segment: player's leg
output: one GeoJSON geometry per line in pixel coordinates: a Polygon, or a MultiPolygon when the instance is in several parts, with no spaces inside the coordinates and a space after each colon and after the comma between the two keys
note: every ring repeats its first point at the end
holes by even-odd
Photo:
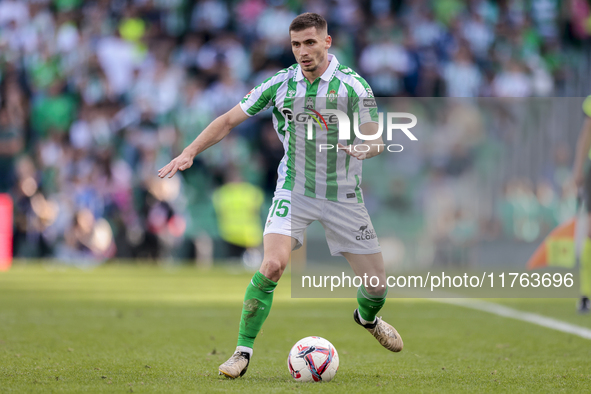
{"type": "Polygon", "coordinates": [[[264,256],[262,264],[259,270],[255,273],[246,289],[239,332],[238,345],[240,349],[251,353],[255,339],[270,311],[272,303],[274,290],[288,263],[291,251],[296,246],[296,240],[292,237],[280,234],[266,234],[264,237],[264,256]]]}
{"type": "Polygon", "coordinates": [[[403,341],[396,329],[391,325],[382,320],[377,314],[385,304],[387,293],[386,279],[382,252],[369,254],[357,254],[346,252],[341,253],[348,261],[356,275],[363,278],[367,278],[367,283],[362,284],[358,289],[357,296],[358,308],[354,312],[354,319],[357,323],[365,328],[379,341],[382,346],[394,352],[398,352],[402,350],[403,346],[403,341]]]}
{"type": "Polygon", "coordinates": [[[219,367],[220,373],[232,378],[240,377],[245,373],[252,354],[252,349],[255,339],[268,315],[272,304],[274,290],[289,261],[291,251],[302,245],[305,228],[314,220],[316,220],[321,211],[319,207],[304,201],[304,196],[299,197],[288,191],[277,191],[275,195],[266,221],[263,241],[264,247],[264,258],[260,269],[253,277],[246,290],[240,324],[237,350],[231,358],[219,367]],[[297,213],[292,214],[295,209],[297,213]]]}
{"type": "Polygon", "coordinates": [[[265,235],[263,240],[264,248],[264,257],[261,267],[253,276],[246,289],[239,328],[237,347],[233,356],[219,367],[219,373],[231,378],[237,378],[245,374],[252,354],[254,342],[264,322],[269,314],[272,304],[274,290],[288,263],[291,251],[297,244],[296,239],[286,235],[270,233],[265,235]]]}
{"type": "Polygon", "coordinates": [[[359,306],[358,310],[359,312],[360,321],[365,324],[374,322],[377,314],[385,303],[387,292],[384,264],[381,252],[370,254],[355,254],[347,252],[341,253],[347,260],[351,266],[356,276],[368,278],[358,289],[357,298],[359,306]]]}
{"type": "Polygon", "coordinates": [[[357,296],[359,308],[354,311],[354,320],[368,330],[385,348],[396,352],[402,350],[403,344],[402,340],[395,329],[376,315],[385,303],[387,292],[384,264],[379,243],[369,216],[364,205],[355,203],[351,204],[328,201],[323,215],[320,221],[325,230],[329,247],[332,255],[343,255],[348,261],[357,276],[377,277],[377,281],[364,283],[358,290],[357,296]]]}

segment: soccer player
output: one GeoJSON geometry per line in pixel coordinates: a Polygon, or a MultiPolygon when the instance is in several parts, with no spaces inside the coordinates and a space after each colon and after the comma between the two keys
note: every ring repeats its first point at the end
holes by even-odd
{"type": "Polygon", "coordinates": [[[272,106],[274,127],[285,149],[285,154],[279,166],[277,187],[264,230],[264,260],[246,289],[236,351],[219,369],[219,373],[234,379],[245,374],[252,355],[254,341],[270,311],[274,290],[288,263],[291,251],[302,245],[304,230],[316,219],[323,225],[332,255],[341,255],[346,258],[356,275],[378,276],[379,284],[375,286],[359,287],[357,294],[358,307],[353,314],[354,320],[368,331],[387,349],[396,353],[403,349],[403,340],[392,326],[376,316],[384,304],[387,292],[383,259],[378,241],[365,206],[360,186],[362,161],[380,153],[381,137],[372,140],[366,153],[354,148],[362,142],[352,134],[352,138],[340,140],[336,125],[323,122],[311,122],[313,131],[309,135],[308,124],[296,121],[304,114],[319,113],[324,109],[338,109],[349,114],[359,113],[359,133],[370,136],[378,132],[377,111],[371,88],[356,72],[338,62],[335,56],[328,53],[333,39],[327,34],[327,23],[322,16],[312,13],[305,13],[296,17],[289,26],[292,50],[297,63],[280,71],[250,91],[238,105],[212,122],[182,153],[158,172],[162,178],[190,168],[196,155],[223,139],[233,128],[248,118],[272,106]],[[332,145],[334,149],[318,150],[320,144],[332,145]]]}
{"type": "Polygon", "coordinates": [[[577,308],[580,313],[587,313],[590,311],[591,283],[591,169],[584,176],[584,164],[587,158],[591,158],[591,95],[583,102],[583,110],[586,116],[584,123],[580,132],[576,147],[575,158],[573,169],[573,174],[574,180],[578,188],[583,191],[587,213],[588,235],[584,242],[580,258],[580,286],[581,296],[577,308]]]}

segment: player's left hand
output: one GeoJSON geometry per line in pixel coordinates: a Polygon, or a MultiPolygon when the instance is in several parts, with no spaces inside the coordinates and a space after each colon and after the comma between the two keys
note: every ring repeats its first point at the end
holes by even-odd
{"type": "Polygon", "coordinates": [[[343,150],[349,155],[352,157],[356,158],[359,160],[363,160],[367,158],[367,152],[359,152],[354,149],[354,145],[345,146],[338,142],[338,146],[339,150],[343,150]]]}

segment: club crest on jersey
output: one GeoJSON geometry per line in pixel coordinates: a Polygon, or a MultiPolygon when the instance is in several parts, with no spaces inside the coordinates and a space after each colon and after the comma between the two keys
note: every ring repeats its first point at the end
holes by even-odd
{"type": "Polygon", "coordinates": [[[337,98],[337,94],[335,90],[333,89],[329,91],[327,96],[329,101],[332,102],[337,98]]]}

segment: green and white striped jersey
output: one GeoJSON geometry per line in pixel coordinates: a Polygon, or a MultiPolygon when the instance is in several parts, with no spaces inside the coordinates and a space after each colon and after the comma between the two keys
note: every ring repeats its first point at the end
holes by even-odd
{"type": "Polygon", "coordinates": [[[282,70],[253,89],[241,101],[240,106],[248,116],[253,116],[273,106],[272,116],[274,127],[283,145],[285,153],[278,169],[278,180],[276,190],[287,190],[310,197],[335,201],[361,203],[363,199],[361,188],[362,162],[353,158],[341,150],[337,154],[336,147],[339,142],[345,145],[361,143],[351,129],[350,140],[339,140],[337,124],[314,122],[313,139],[307,139],[307,123],[297,121],[299,113],[312,113],[309,108],[320,113],[323,109],[339,109],[349,116],[351,127],[353,126],[353,113],[359,113],[359,125],[369,122],[378,122],[378,115],[374,100],[367,101],[362,98],[373,98],[373,94],[367,82],[351,69],[340,64],[335,56],[328,54],[329,66],[322,76],[311,83],[304,77],[298,63],[282,70]],[[331,144],[334,149],[319,149],[321,144],[331,144]]]}

